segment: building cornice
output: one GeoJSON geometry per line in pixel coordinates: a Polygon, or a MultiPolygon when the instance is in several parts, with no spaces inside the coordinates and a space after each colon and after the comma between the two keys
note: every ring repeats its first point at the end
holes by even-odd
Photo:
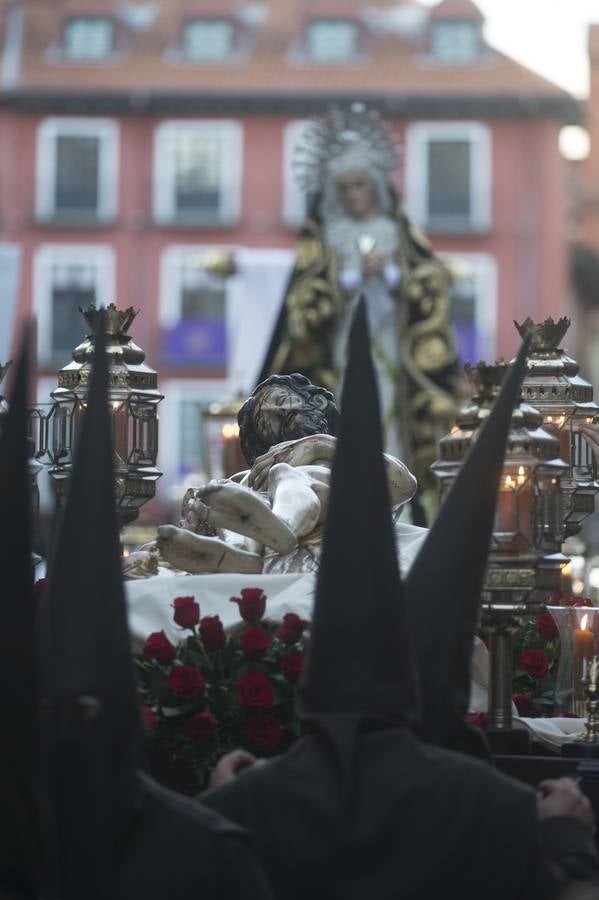
{"type": "Polygon", "coordinates": [[[165,116],[196,115],[240,116],[248,114],[268,114],[293,117],[300,117],[321,112],[331,105],[359,101],[375,106],[388,115],[409,119],[420,118],[550,118],[568,124],[579,124],[585,120],[583,104],[566,94],[497,95],[472,94],[456,95],[365,93],[361,95],[340,93],[287,93],[278,95],[274,93],[212,93],[144,91],[114,92],[31,89],[0,93],[0,105],[26,114],[147,115],[165,116]]]}

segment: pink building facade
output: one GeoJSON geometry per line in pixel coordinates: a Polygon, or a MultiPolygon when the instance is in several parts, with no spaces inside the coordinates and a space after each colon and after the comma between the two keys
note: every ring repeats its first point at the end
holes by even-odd
{"type": "Polygon", "coordinates": [[[451,303],[464,358],[510,357],[517,345],[512,320],[568,313],[565,170],[557,145],[561,126],[578,118],[578,107],[570,96],[485,45],[480,14],[471,2],[445,0],[432,10],[410,2],[369,4],[259,3],[250,22],[233,3],[218,10],[201,3],[117,3],[112,0],[56,0],[53,16],[34,0],[10,5],[4,24],[4,56],[0,89],[0,278],[8,288],[0,351],[4,353],[15,322],[34,312],[38,322],[39,401],[46,398],[84,327],[76,308],[93,300],[141,309],[131,333],[162,377],[160,465],[165,471],[155,514],[161,516],[188,477],[203,475],[202,414],[207,404],[253,388],[293,260],[294,235],[304,213],[304,200],[292,181],[291,156],[305,119],[335,103],[361,99],[383,110],[404,150],[396,182],[409,216],[427,231],[437,251],[457,261],[461,274],[451,303]],[[211,274],[208,262],[213,251],[231,250],[237,272],[226,280],[211,274]]]}

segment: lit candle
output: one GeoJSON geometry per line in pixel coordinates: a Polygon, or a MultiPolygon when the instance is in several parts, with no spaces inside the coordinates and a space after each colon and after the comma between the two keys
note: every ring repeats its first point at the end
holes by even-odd
{"type": "Polygon", "coordinates": [[[245,463],[241,450],[239,436],[239,426],[235,423],[225,423],[222,427],[221,433],[223,441],[222,448],[222,459],[223,473],[225,477],[229,477],[237,473],[245,468],[245,463]]]}
{"type": "Polygon", "coordinates": [[[496,530],[500,533],[513,533],[516,529],[514,496],[515,482],[511,475],[506,475],[503,487],[499,493],[497,504],[497,526],[496,530]]]}
{"type": "Polygon", "coordinates": [[[573,629],[573,687],[574,709],[577,715],[584,717],[586,706],[582,681],[586,674],[587,663],[594,657],[595,634],[587,627],[590,615],[586,613],[581,617],[580,628],[573,629]]]}
{"type": "Polygon", "coordinates": [[[568,599],[572,597],[572,581],[571,572],[572,566],[570,561],[561,569],[561,590],[563,599],[568,599]]]}

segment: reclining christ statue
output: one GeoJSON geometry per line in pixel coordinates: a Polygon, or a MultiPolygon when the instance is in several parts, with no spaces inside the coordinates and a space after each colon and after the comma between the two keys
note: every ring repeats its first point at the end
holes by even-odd
{"type": "MultiPolygon", "coordinates": [[[[334,454],[339,413],[332,394],[328,390],[312,385],[303,375],[271,375],[259,385],[240,410],[239,417],[241,447],[251,469],[230,479],[212,481],[202,487],[189,489],[183,501],[181,527],[170,525],[159,526],[156,544],[142,549],[158,551],[161,564],[180,571],[192,573],[265,573],[274,574],[317,571],[322,527],[326,513],[331,462],[334,454]]],[[[403,463],[385,454],[391,500],[395,519],[416,491],[416,480],[403,463]]],[[[148,571],[139,552],[128,558],[125,570],[129,578],[148,571]]],[[[403,546],[426,534],[425,530],[406,525],[399,528],[403,546]]],[[[368,472],[356,472],[356,490],[368,490],[368,472]]]]}

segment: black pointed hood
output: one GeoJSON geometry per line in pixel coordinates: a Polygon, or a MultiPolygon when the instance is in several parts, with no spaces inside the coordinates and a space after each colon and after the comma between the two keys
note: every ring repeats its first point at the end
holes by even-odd
{"type": "Polygon", "coordinates": [[[422,695],[423,714],[422,735],[427,740],[448,746],[471,744],[463,721],[468,709],[470,689],[470,664],[479,615],[482,591],[495,515],[495,508],[513,409],[519,397],[529,344],[528,338],[523,343],[516,359],[508,371],[488,419],[472,446],[408,575],[406,585],[422,695]]]}
{"type": "Polygon", "coordinates": [[[306,670],[299,687],[299,706],[302,717],[313,720],[331,715],[351,716],[393,722],[413,722],[418,714],[417,690],[408,637],[408,628],[398,567],[383,453],[378,391],[373,367],[364,299],[358,305],[349,340],[349,355],[344,383],[340,429],[331,476],[329,504],[318,577],[306,670]]]}
{"type": "Polygon", "coordinates": [[[2,574],[2,589],[0,601],[0,683],[2,687],[3,730],[0,752],[0,893],[14,891],[17,896],[34,896],[41,863],[38,809],[38,770],[39,766],[38,701],[35,643],[35,615],[33,594],[32,533],[28,468],[29,446],[28,436],[28,404],[30,328],[26,327],[20,350],[13,387],[0,438],[0,570],[2,574]]]}
{"type": "Polygon", "coordinates": [[[52,834],[60,836],[54,846],[53,862],[62,898],[111,896],[111,877],[115,850],[127,828],[135,789],[135,763],[141,728],[129,642],[114,491],[113,451],[108,396],[108,376],[104,311],[97,313],[96,346],[85,415],[78,440],[69,491],[49,575],[42,620],[41,637],[43,690],[49,709],[46,725],[45,770],[52,834]]]}

